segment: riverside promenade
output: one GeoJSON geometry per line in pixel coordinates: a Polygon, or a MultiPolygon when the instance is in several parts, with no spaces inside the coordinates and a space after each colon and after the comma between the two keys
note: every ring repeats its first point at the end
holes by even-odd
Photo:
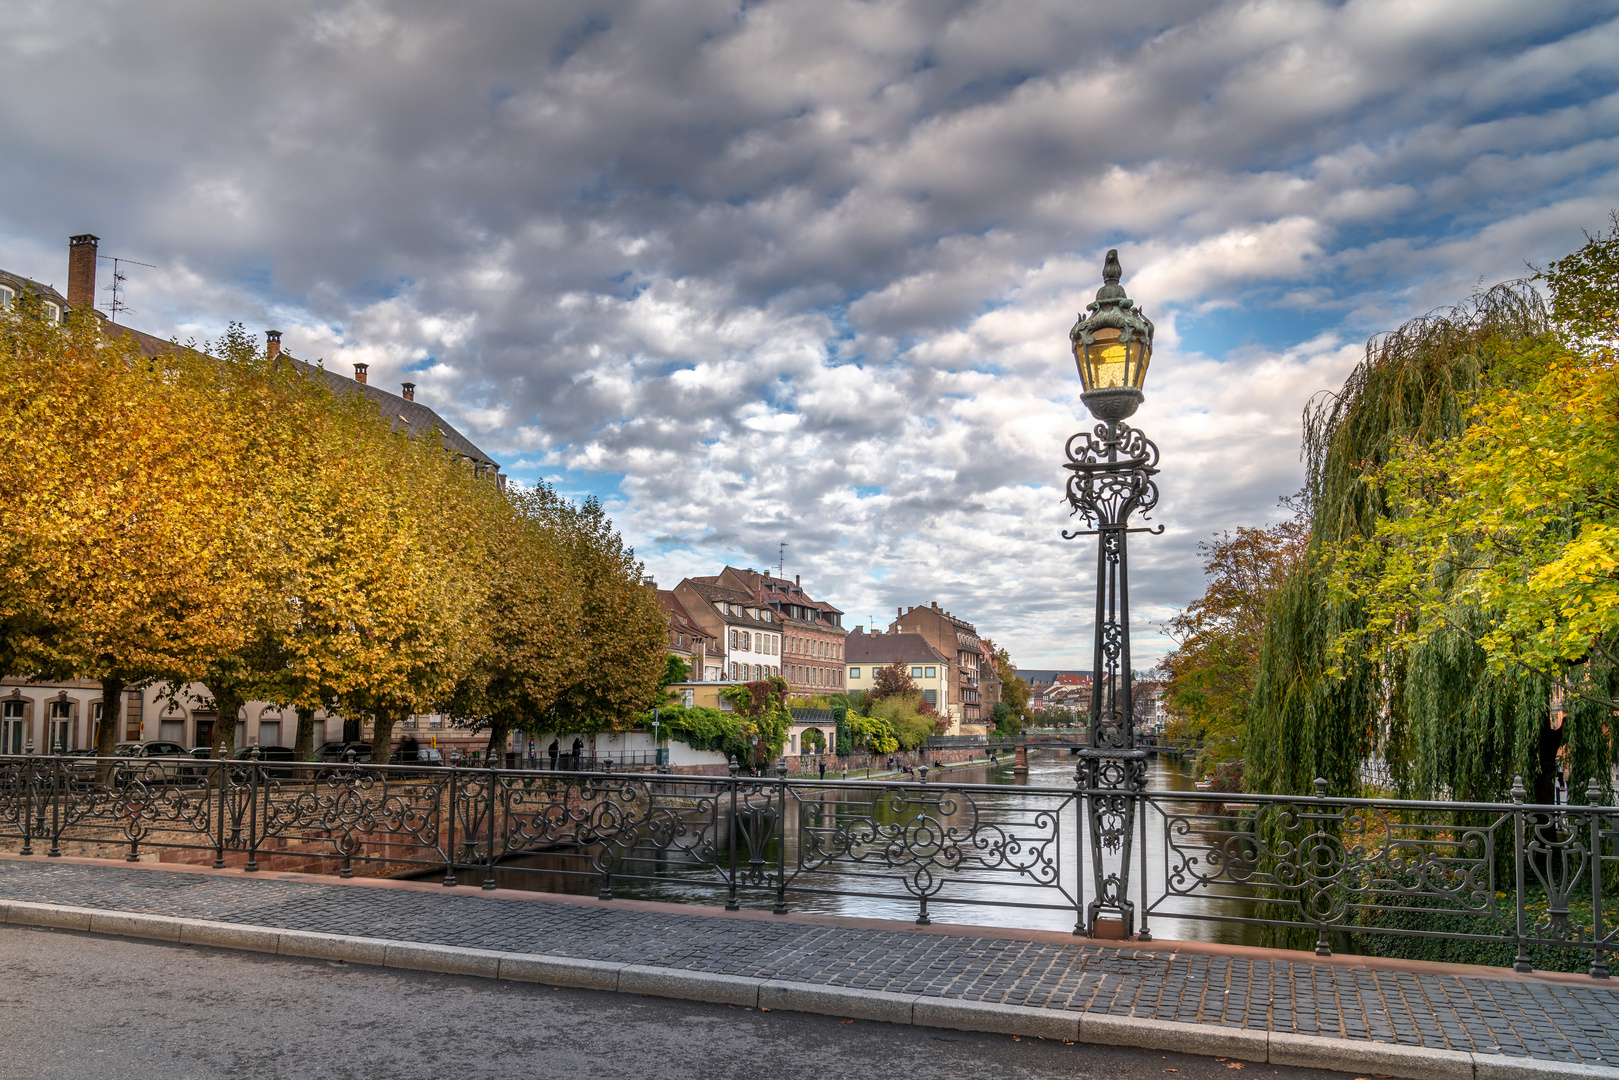
{"type": "Polygon", "coordinates": [[[1052,932],[747,911],[393,881],[186,868],[85,859],[0,855],[0,917],[6,922],[352,962],[1047,1039],[1187,1052],[1245,1061],[1414,1078],[1619,1077],[1619,990],[1581,976],[1340,957],[1182,942],[1104,945],[1052,932]]]}

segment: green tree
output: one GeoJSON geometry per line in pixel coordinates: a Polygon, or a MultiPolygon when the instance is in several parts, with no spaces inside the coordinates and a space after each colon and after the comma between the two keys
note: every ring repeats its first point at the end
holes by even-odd
{"type": "Polygon", "coordinates": [[[1001,648],[996,650],[995,657],[998,675],[1001,681],[1000,704],[1005,704],[1012,718],[1012,724],[1002,724],[1000,709],[995,710],[997,730],[1015,725],[1024,726],[1032,725],[1036,720],[1030,706],[1031,690],[1027,682],[1018,675],[1007,650],[1001,648]]]}
{"type": "Polygon", "coordinates": [[[1169,730],[1174,737],[1204,739],[1208,765],[1242,756],[1266,612],[1273,597],[1301,558],[1307,537],[1307,523],[1296,499],[1286,501],[1296,511],[1293,517],[1269,528],[1242,527],[1200,544],[1207,584],[1204,594],[1171,620],[1166,628],[1178,647],[1164,662],[1170,677],[1162,698],[1175,718],[1169,730]]]}

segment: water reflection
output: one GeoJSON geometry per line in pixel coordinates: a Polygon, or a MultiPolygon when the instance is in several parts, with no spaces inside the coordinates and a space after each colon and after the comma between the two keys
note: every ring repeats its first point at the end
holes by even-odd
{"type": "MultiPolygon", "coordinates": [[[[927,904],[932,920],[1071,932],[1076,922],[1075,899],[1090,894],[1090,880],[1077,881],[1079,843],[1089,843],[1076,801],[1020,790],[1026,787],[1071,788],[1074,774],[1072,757],[1039,755],[1031,759],[1028,778],[1014,777],[1009,767],[949,769],[945,784],[995,784],[996,790],[960,795],[947,786],[929,790],[885,789],[881,792],[795,786],[787,802],[785,851],[777,839],[748,849],[746,829],[739,831],[738,867],[753,863],[760,882],[782,862],[794,876],[786,897],[790,910],[858,917],[909,920],[918,917],[918,893],[941,889],[927,904]],[[973,837],[977,843],[952,846],[927,819],[973,837]],[[885,844],[903,842],[904,872],[884,858],[885,844]]],[[[610,884],[614,897],[712,905],[725,899],[723,877],[676,846],[674,850],[639,847],[626,854],[610,884]]],[[[1216,895],[1163,900],[1165,853],[1163,818],[1149,809],[1145,853],[1148,900],[1159,905],[1151,920],[1155,936],[1255,944],[1256,928],[1168,915],[1243,914],[1216,895]]],[[[603,883],[592,862],[601,852],[573,846],[510,858],[495,869],[495,884],[501,888],[596,895],[603,883]]],[[[695,799],[689,810],[697,831],[719,845],[718,859],[728,864],[728,802],[722,793],[717,802],[695,799]]],[[[1194,791],[1193,779],[1172,758],[1150,758],[1149,786],[1160,791],[1194,791]]],[[[771,887],[744,887],[739,898],[745,907],[771,907],[776,895],[771,887]]],[[[759,800],[754,829],[771,836],[778,810],[769,796],[759,800]]],[[[1138,839],[1132,872],[1132,899],[1140,902],[1142,848],[1138,839]]]]}

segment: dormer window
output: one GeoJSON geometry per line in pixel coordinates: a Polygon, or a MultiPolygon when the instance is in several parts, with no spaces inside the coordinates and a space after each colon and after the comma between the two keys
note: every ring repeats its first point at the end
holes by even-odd
{"type": "Polygon", "coordinates": [[[48,300],[43,302],[43,308],[48,319],[53,322],[60,322],[62,319],[62,311],[60,305],[48,300]]]}
{"type": "Polygon", "coordinates": [[[0,285],[0,310],[11,310],[15,298],[15,291],[9,287],[0,285]]]}

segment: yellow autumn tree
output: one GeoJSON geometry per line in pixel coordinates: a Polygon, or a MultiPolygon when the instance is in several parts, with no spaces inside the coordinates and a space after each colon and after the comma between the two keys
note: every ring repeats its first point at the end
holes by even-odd
{"type": "Polygon", "coordinates": [[[248,509],[231,439],[209,422],[209,359],[179,347],[156,357],[143,356],[129,339],[106,335],[92,311],[71,312],[64,325],[44,318],[37,303],[27,296],[0,326],[0,453],[25,467],[7,469],[0,485],[0,533],[5,535],[7,660],[15,675],[98,679],[103,689],[103,716],[97,736],[98,752],[110,755],[118,736],[121,697],[126,686],[179,673],[195,674],[216,658],[240,648],[239,624],[228,614],[244,602],[249,583],[238,571],[230,540],[248,509]]]}

